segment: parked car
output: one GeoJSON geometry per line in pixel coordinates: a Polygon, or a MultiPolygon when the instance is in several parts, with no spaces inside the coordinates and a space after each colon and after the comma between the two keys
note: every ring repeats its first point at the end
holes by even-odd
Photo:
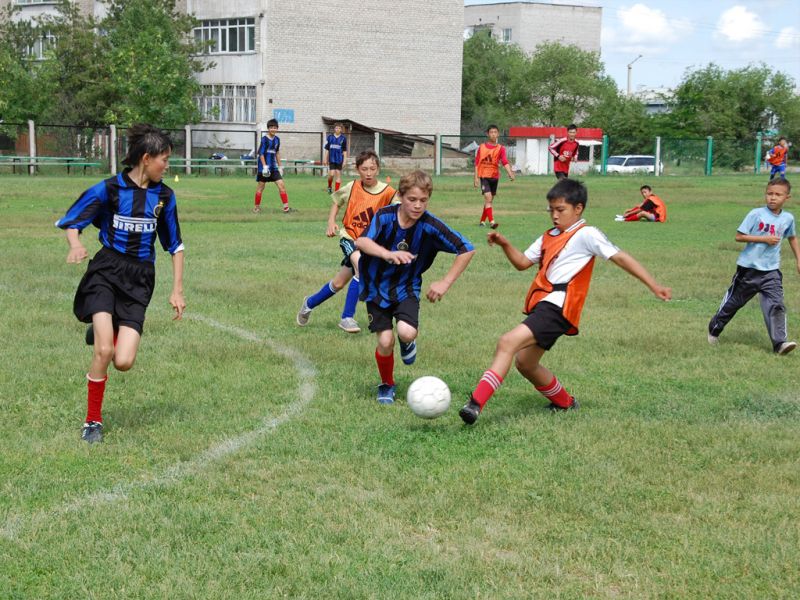
{"type": "MultiPolygon", "coordinates": [[[[655,174],[655,156],[651,155],[613,155],[608,157],[606,173],[640,173],[655,174]]],[[[663,163],[659,163],[659,174],[663,173],[663,163]]],[[[602,166],[600,165],[596,165],[595,170],[600,173],[602,166]]]]}

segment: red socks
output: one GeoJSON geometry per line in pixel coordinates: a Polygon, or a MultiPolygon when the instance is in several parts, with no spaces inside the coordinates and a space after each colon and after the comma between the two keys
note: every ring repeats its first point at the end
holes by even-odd
{"type": "Polygon", "coordinates": [[[376,348],[375,357],[382,383],[384,384],[393,385],[395,384],[393,377],[394,358],[393,353],[388,356],[382,356],[376,348]]]}
{"type": "Polygon", "coordinates": [[[339,190],[341,186],[341,182],[339,181],[338,180],[335,184],[335,191],[337,191],[339,190]]]}
{"type": "Polygon", "coordinates": [[[87,386],[88,390],[87,397],[87,411],[86,422],[94,421],[98,422],[102,422],[101,412],[105,387],[108,378],[107,376],[100,380],[92,380],[87,373],[87,386]]]}
{"type": "Polygon", "coordinates": [[[332,185],[333,179],[333,177],[329,175],[327,179],[327,187],[330,189],[332,185]]]}
{"type": "Polygon", "coordinates": [[[472,395],[472,397],[482,408],[500,386],[504,379],[492,370],[485,371],[472,395]]]}
{"type": "Polygon", "coordinates": [[[485,213],[490,223],[494,222],[493,215],[493,210],[492,206],[487,206],[489,207],[485,207],[485,213]]]}
{"type": "Polygon", "coordinates": [[[563,408],[569,408],[574,403],[574,399],[564,388],[555,376],[550,383],[542,387],[536,386],[537,390],[554,405],[563,408]]]}
{"type": "Polygon", "coordinates": [[[262,197],[263,190],[258,190],[255,195],[255,206],[258,207],[260,206],[262,197]]]}
{"type": "Polygon", "coordinates": [[[480,222],[482,223],[486,220],[487,216],[487,210],[485,206],[484,206],[481,217],[480,222]]]}
{"type": "Polygon", "coordinates": [[[284,191],[285,192],[280,192],[280,198],[283,205],[283,208],[284,212],[288,211],[289,207],[288,206],[288,194],[284,191]]]}

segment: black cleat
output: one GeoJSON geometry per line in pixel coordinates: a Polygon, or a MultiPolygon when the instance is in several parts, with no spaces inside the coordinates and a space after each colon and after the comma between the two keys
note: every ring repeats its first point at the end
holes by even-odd
{"type": "Polygon", "coordinates": [[[86,330],[85,339],[85,343],[90,346],[94,346],[94,333],[93,326],[91,323],[86,330]]]}
{"type": "Polygon", "coordinates": [[[101,422],[93,421],[84,423],[83,428],[82,427],[81,439],[90,444],[101,442],[103,441],[103,426],[101,422]]]}
{"type": "Polygon", "coordinates": [[[469,402],[462,407],[459,412],[459,415],[466,424],[471,425],[476,422],[482,409],[478,403],[470,395],[469,402]]]}
{"type": "Polygon", "coordinates": [[[580,406],[578,400],[573,397],[573,402],[570,406],[566,407],[562,407],[551,403],[547,408],[553,412],[564,411],[575,411],[579,410],[580,406]]]}

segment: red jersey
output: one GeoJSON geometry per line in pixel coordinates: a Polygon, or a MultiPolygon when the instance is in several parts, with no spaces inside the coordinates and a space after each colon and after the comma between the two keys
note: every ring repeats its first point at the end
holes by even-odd
{"type": "Polygon", "coordinates": [[[555,158],[554,163],[554,171],[568,173],[570,166],[572,160],[577,156],[579,145],[577,141],[571,141],[567,138],[558,138],[548,148],[551,155],[555,158]],[[566,157],[564,162],[558,160],[560,156],[566,157]]]}
{"type": "Polygon", "coordinates": [[[475,164],[479,178],[490,178],[495,179],[499,178],[499,164],[508,165],[505,147],[499,144],[491,144],[487,142],[480,145],[476,153],[475,164]]]}

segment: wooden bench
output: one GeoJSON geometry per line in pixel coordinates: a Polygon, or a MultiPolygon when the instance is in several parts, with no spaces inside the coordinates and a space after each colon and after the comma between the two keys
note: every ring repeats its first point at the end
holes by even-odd
{"type": "Polygon", "coordinates": [[[90,167],[94,168],[98,168],[103,165],[99,162],[91,161],[81,157],[40,157],[18,156],[10,156],[0,155],[0,166],[11,166],[13,174],[16,174],[17,167],[28,169],[29,167],[33,167],[38,170],[39,167],[50,166],[67,166],[67,174],[70,174],[72,167],[82,167],[84,175],[86,174],[86,169],[90,167]]]}

